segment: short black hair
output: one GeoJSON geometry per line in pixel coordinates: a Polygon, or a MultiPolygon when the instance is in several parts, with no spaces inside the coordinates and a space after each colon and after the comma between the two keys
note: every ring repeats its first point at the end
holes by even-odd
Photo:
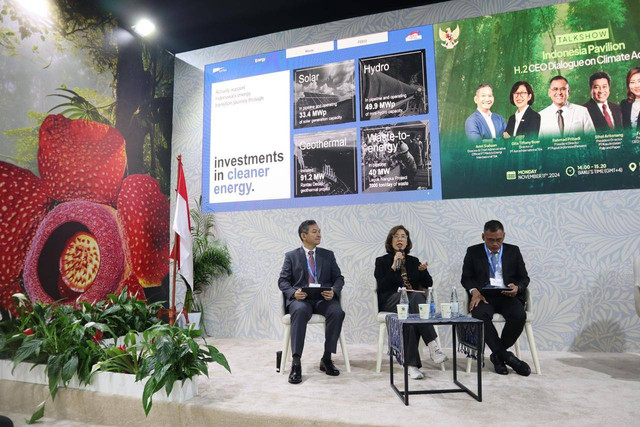
{"type": "Polygon", "coordinates": [[[602,79],[606,79],[609,85],[610,85],[611,81],[609,74],[605,72],[597,72],[593,74],[592,74],[589,79],[589,85],[590,89],[592,87],[595,80],[602,79]]]}
{"type": "Polygon", "coordinates": [[[528,82],[524,81],[518,81],[512,86],[509,97],[509,100],[512,105],[515,105],[513,98],[514,93],[517,91],[520,86],[525,86],[527,93],[531,95],[531,99],[528,101],[528,105],[532,105],[534,102],[535,98],[532,87],[531,86],[528,82]]]}
{"type": "Polygon", "coordinates": [[[298,231],[298,235],[302,242],[302,238],[301,234],[303,233],[307,234],[309,230],[309,227],[313,225],[317,225],[317,222],[314,220],[304,220],[299,226],[298,231]]]}
{"type": "Polygon", "coordinates": [[[556,75],[556,76],[552,78],[549,82],[549,85],[551,85],[551,83],[557,80],[564,80],[569,86],[569,84],[568,80],[564,77],[560,75],[556,75]]]}
{"type": "Polygon", "coordinates": [[[502,223],[500,221],[496,220],[491,220],[487,222],[486,222],[484,226],[484,232],[496,232],[500,230],[504,232],[504,228],[502,223]]]}
{"type": "Polygon", "coordinates": [[[475,90],[476,94],[481,89],[485,87],[489,87],[493,92],[493,88],[491,84],[485,82],[477,86],[476,91],[475,90]]]}

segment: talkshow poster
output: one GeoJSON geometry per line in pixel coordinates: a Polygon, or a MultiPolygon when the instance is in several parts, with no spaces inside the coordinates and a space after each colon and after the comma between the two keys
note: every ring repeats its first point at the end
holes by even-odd
{"type": "Polygon", "coordinates": [[[640,94],[640,5],[637,0],[583,0],[578,2],[433,25],[436,65],[443,191],[444,199],[636,188],[640,187],[640,134],[636,129],[640,102],[633,102],[640,94]]]}

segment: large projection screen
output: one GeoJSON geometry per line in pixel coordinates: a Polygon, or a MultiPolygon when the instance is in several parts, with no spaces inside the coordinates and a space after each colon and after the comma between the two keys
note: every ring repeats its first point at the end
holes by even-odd
{"type": "Polygon", "coordinates": [[[640,140],[636,125],[640,102],[633,103],[635,90],[640,99],[640,72],[627,84],[627,73],[640,66],[640,38],[636,24],[640,18],[638,3],[630,0],[615,2],[623,7],[610,12],[595,11],[595,3],[578,2],[341,39],[207,65],[205,71],[203,150],[203,210],[228,211],[387,202],[396,202],[640,188],[640,140]],[[526,108],[517,100],[531,95],[526,108]],[[563,78],[550,84],[550,80],[559,74],[563,78]],[[562,123],[557,117],[561,107],[562,123]]]}

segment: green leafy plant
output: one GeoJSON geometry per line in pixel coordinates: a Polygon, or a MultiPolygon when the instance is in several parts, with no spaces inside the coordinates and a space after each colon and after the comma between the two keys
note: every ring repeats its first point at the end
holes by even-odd
{"type": "Polygon", "coordinates": [[[99,302],[95,304],[83,303],[77,304],[81,307],[82,311],[90,314],[90,319],[97,322],[107,324],[116,336],[123,336],[130,331],[142,332],[160,321],[158,317],[158,312],[162,306],[161,302],[149,304],[144,300],[138,300],[130,296],[127,292],[126,286],[119,295],[111,294],[107,295],[107,300],[99,302]]]}
{"type": "MultiPolygon", "coordinates": [[[[0,320],[0,357],[13,359],[14,368],[23,361],[44,365],[48,376],[50,397],[54,400],[59,386],[66,387],[75,374],[81,384],[89,384],[94,373],[101,371],[134,374],[137,381],[146,381],[142,398],[144,411],[148,414],[152,406],[152,395],[163,388],[170,395],[175,381],[185,381],[201,374],[208,376],[207,362],[217,362],[230,372],[229,365],[224,355],[211,345],[198,343],[201,332],[192,325],[187,329],[162,324],[157,320],[158,304],[147,304],[129,296],[125,291],[118,295],[109,295],[108,300],[93,304],[80,303],[76,307],[59,304],[30,303],[24,295],[17,294],[20,317],[0,320]],[[116,338],[120,334],[124,335],[124,344],[119,346],[107,346],[102,337],[116,338]],[[142,332],[142,338],[137,337],[136,332],[142,332]]],[[[45,405],[44,401],[26,423],[34,423],[44,415],[45,405]]]]}
{"type": "MultiPolygon", "coordinates": [[[[4,335],[2,346],[16,348],[13,357],[14,370],[19,363],[26,361],[36,364],[45,364],[50,397],[54,400],[60,385],[66,387],[75,374],[81,384],[89,384],[93,365],[102,358],[99,344],[105,332],[114,335],[108,325],[91,321],[86,322],[87,315],[67,305],[34,303],[29,312],[25,312],[14,325],[14,332],[8,337],[4,335]]],[[[44,414],[44,403],[32,416],[29,422],[34,422],[44,414]]]]}
{"type": "Polygon", "coordinates": [[[188,329],[181,328],[164,324],[158,324],[143,332],[142,348],[144,360],[136,375],[136,381],[149,377],[143,391],[143,407],[146,415],[152,409],[152,395],[163,388],[168,396],[171,392],[175,381],[182,381],[183,385],[186,380],[201,374],[208,376],[208,370],[207,363],[214,362],[224,367],[227,371],[231,372],[229,365],[224,355],[217,350],[214,346],[206,344],[201,345],[194,340],[203,334],[191,324],[188,329]]]}
{"type": "MultiPolygon", "coordinates": [[[[190,210],[191,220],[191,230],[193,250],[193,292],[187,285],[187,294],[185,298],[185,306],[188,312],[197,311],[202,310],[194,294],[199,295],[211,284],[213,279],[224,274],[229,275],[232,273],[231,266],[231,258],[228,249],[223,243],[216,239],[213,231],[214,225],[213,215],[201,212],[201,197],[196,202],[196,207],[190,210]]],[[[183,276],[182,281],[186,283],[183,276]]]]}
{"type": "Polygon", "coordinates": [[[133,331],[129,331],[124,338],[124,342],[122,345],[104,348],[104,359],[94,365],[92,372],[102,371],[105,372],[113,372],[137,375],[145,355],[144,351],[139,351],[142,347],[136,343],[136,336],[133,331]]]}

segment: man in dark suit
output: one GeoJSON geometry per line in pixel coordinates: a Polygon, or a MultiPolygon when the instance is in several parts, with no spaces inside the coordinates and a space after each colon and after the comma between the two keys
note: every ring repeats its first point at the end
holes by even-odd
{"type": "Polygon", "coordinates": [[[473,317],[483,320],[485,341],[492,351],[490,358],[497,373],[504,375],[509,374],[505,364],[513,368],[519,374],[525,376],[530,375],[530,368],[525,362],[518,359],[508,348],[512,346],[520,335],[525,325],[526,317],[524,306],[525,290],[530,281],[519,247],[503,243],[505,235],[503,226],[499,221],[491,220],[485,224],[482,236],[484,243],[469,247],[464,259],[461,283],[470,296],[469,310],[473,317]],[[492,320],[494,313],[501,313],[506,320],[501,337],[498,334],[492,320]]]}
{"type": "Polygon", "coordinates": [[[302,382],[301,365],[300,360],[303,350],[307,324],[312,315],[316,313],[325,316],[326,322],[324,353],[320,362],[320,370],[331,376],[339,376],[339,371],[331,361],[331,354],[336,352],[337,344],[345,315],[337,298],[340,294],[344,284],[344,279],[338,266],[332,251],[316,247],[320,244],[321,238],[320,228],[314,220],[308,220],[301,223],[298,230],[298,234],[302,242],[302,247],[293,250],[286,253],[284,263],[279,277],[278,284],[285,297],[287,310],[291,315],[291,341],[293,362],[289,378],[289,383],[296,384],[302,382]],[[302,291],[302,287],[313,287],[314,284],[332,288],[321,292],[320,296],[314,297],[302,291]]]}
{"type": "Polygon", "coordinates": [[[483,83],[477,87],[474,101],[477,106],[476,111],[467,118],[465,122],[465,131],[469,140],[477,141],[485,139],[502,139],[506,127],[506,123],[501,115],[491,112],[491,108],[494,103],[494,98],[491,84],[483,83]]]}
{"type": "Polygon", "coordinates": [[[582,105],[587,108],[594,125],[596,131],[600,133],[622,128],[622,113],[619,105],[612,103],[608,103],[608,98],[610,94],[610,76],[605,72],[597,72],[590,76],[589,80],[592,98],[582,105]]]}

